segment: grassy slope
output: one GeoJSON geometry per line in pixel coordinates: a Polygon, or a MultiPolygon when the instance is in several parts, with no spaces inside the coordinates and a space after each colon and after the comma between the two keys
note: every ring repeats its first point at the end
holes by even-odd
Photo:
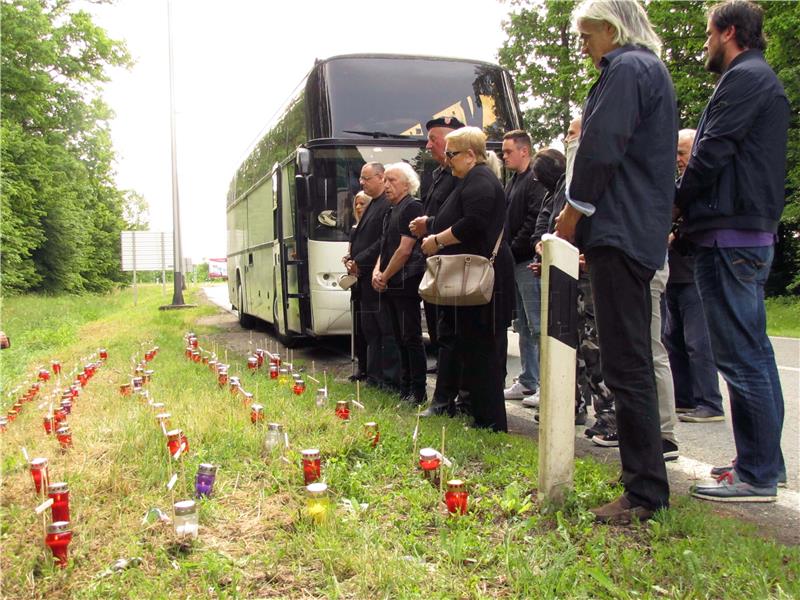
{"type": "MultiPolygon", "coordinates": [[[[616,475],[605,467],[581,459],[576,466],[576,491],[560,512],[527,500],[536,483],[537,448],[527,439],[464,429],[461,422],[437,418],[421,424],[421,445],[439,445],[442,425],[447,427],[448,453],[455,461],[452,473],[469,481],[471,507],[468,516],[450,519],[441,509],[439,491],[421,480],[413,464],[411,435],[414,425],[413,411],[378,393],[363,393],[368,410],[346,425],[313,403],[313,386],[299,399],[262,377],[243,374],[248,389],[266,407],[268,420],[282,421],[290,433],[292,465],[262,458],[263,432],[249,423],[247,407],[215,385],[210,372],[182,357],[182,334],[192,327],[207,347],[214,330],[193,323],[213,309],[159,313],[160,287],[145,287],[135,308],[128,293],[103,298],[15,299],[5,302],[4,325],[13,332],[15,348],[2,354],[3,385],[7,390],[39,364],[57,356],[66,366],[104,345],[112,356],[78,400],[71,419],[76,446],[63,457],[41,429],[41,413],[32,403],[2,437],[2,596],[20,598],[206,597],[478,597],[796,597],[800,595],[800,551],[760,539],[748,525],[714,517],[708,505],[678,498],[672,509],[651,524],[624,529],[592,526],[586,508],[614,497],[619,491],[606,483],[616,475]],[[147,339],[161,346],[150,391],[154,400],[166,403],[174,425],[187,432],[192,450],[181,467],[175,498],[189,497],[198,462],[220,464],[215,497],[200,504],[201,536],[191,549],[175,543],[167,527],[140,524],[143,514],[154,505],[168,511],[171,500],[165,486],[170,474],[164,440],[147,405],[137,398],[120,399],[116,385],[131,372],[130,358],[147,339]],[[52,478],[70,482],[74,532],[70,568],[54,572],[41,548],[41,524],[32,511],[37,502],[19,447],[25,445],[32,455],[50,457],[52,478]],[[339,507],[330,523],[314,527],[300,516],[303,499],[297,451],[313,445],[323,450],[323,475],[337,500],[347,498],[370,507],[354,515],[339,507]],[[108,578],[95,578],[113,559],[142,556],[142,566],[108,578]],[[361,424],[369,419],[380,422],[382,443],[374,450],[363,440],[361,424]]],[[[331,385],[332,399],[348,397],[351,385],[331,385]]]]}
{"type": "Polygon", "coordinates": [[[783,296],[785,297],[768,298],[766,301],[768,331],[769,335],[792,337],[800,337],[800,297],[796,296],[783,296]]]}

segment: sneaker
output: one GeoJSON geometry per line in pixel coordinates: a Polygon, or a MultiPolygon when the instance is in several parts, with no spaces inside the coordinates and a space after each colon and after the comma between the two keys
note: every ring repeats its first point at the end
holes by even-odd
{"type": "Polygon", "coordinates": [[[697,407],[680,406],[676,406],[675,411],[677,414],[689,413],[695,410],[696,408],[697,407]]]}
{"type": "MultiPolygon", "coordinates": [[[[734,458],[729,465],[713,467],[710,472],[711,476],[718,480],[720,477],[725,475],[730,472],[734,471],[734,466],[737,460],[734,458]]],[[[788,488],[786,472],[780,473],[778,478],[777,487],[784,488],[788,488]]]]}
{"type": "Polygon", "coordinates": [[[575,426],[582,426],[586,424],[587,416],[587,412],[585,409],[581,409],[575,412],[575,418],[574,422],[575,426]]]}
{"type": "Polygon", "coordinates": [[[607,411],[601,411],[595,415],[595,420],[592,426],[587,428],[584,432],[584,434],[588,439],[598,435],[605,435],[615,430],[615,416],[613,412],[607,411]]]}
{"type": "Polygon", "coordinates": [[[655,511],[642,506],[634,506],[628,498],[624,495],[616,500],[602,506],[590,509],[597,522],[606,523],[614,525],[623,525],[630,524],[632,520],[646,521],[653,517],[655,511]]]}
{"type": "Polygon", "coordinates": [[[531,390],[518,381],[515,381],[512,386],[504,390],[504,396],[506,400],[518,400],[523,399],[534,394],[536,390],[531,390]]]}
{"type": "Polygon", "coordinates": [[[677,460],[679,457],[679,450],[677,444],[669,440],[662,439],[662,448],[664,461],[667,462],[677,460]]]}
{"type": "Polygon", "coordinates": [[[540,392],[538,389],[534,394],[527,396],[522,399],[521,405],[525,407],[532,408],[537,408],[540,403],[540,392]]]}
{"type": "Polygon", "coordinates": [[[690,492],[693,497],[712,501],[729,502],[775,502],[777,498],[777,486],[755,486],[740,480],[735,470],[722,474],[714,484],[692,486],[690,492]]]}
{"type": "Polygon", "coordinates": [[[617,431],[612,431],[602,435],[598,435],[591,438],[592,442],[598,446],[607,447],[619,447],[619,440],[617,431]]]}
{"type": "Polygon", "coordinates": [[[700,406],[689,412],[683,413],[678,415],[678,419],[683,422],[702,423],[709,422],[724,421],[725,418],[723,414],[718,413],[707,407],[703,406],[700,406]]]}

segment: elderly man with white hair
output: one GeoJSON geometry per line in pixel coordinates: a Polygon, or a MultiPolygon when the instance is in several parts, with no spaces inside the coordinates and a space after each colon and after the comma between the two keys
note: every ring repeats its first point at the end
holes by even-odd
{"type": "Polygon", "coordinates": [[[419,240],[410,232],[409,223],[424,213],[422,203],[412,195],[419,190],[420,180],[413,168],[407,163],[401,162],[385,166],[385,194],[392,207],[384,218],[380,255],[373,270],[372,287],[379,292],[381,301],[388,304],[397,344],[400,350],[402,372],[401,379],[401,392],[406,400],[415,404],[422,404],[427,401],[426,388],[426,359],[422,336],[420,302],[418,289],[425,267],[425,262],[420,249],[419,240]]]}
{"type": "Polygon", "coordinates": [[[573,16],[584,54],[588,55],[600,73],[584,105],[580,143],[574,161],[573,174],[567,193],[567,204],[557,219],[556,235],[576,242],[585,256],[593,289],[604,381],[614,394],[624,494],[610,504],[590,509],[598,521],[623,524],[633,519],[645,520],[669,504],[669,485],[663,457],[650,331],[652,303],[650,285],[656,270],[664,266],[674,190],[675,151],[677,139],[677,109],[674,88],[668,72],[659,57],[661,45],[640,3],[628,0],[587,0],[578,6],[573,16]]]}

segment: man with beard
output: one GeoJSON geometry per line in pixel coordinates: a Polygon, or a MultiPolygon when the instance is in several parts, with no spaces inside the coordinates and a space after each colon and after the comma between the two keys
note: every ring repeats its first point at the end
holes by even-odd
{"type": "Polygon", "coordinates": [[[731,464],[711,470],[719,479],[715,484],[694,486],[692,495],[706,500],[734,502],[776,502],[778,484],[785,479],[785,466],[781,449],[784,402],[773,349],[766,333],[764,287],[772,262],[778,224],[784,206],[786,154],[790,109],[784,89],[762,54],[767,44],[762,32],[763,10],[753,2],[734,0],[711,7],[707,24],[706,69],[722,75],[699,121],[691,156],[677,191],[676,203],[683,216],[686,236],[695,246],[695,277],[705,312],[716,366],[728,385],[737,455],[731,464]]]}

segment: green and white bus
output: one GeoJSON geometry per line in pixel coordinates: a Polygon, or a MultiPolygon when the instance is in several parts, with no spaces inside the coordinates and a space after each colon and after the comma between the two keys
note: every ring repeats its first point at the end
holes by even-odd
{"type": "Polygon", "coordinates": [[[243,326],[252,327],[256,318],[272,324],[278,337],[288,345],[301,339],[350,333],[349,293],[338,286],[353,220],[352,199],[360,188],[358,178],[365,162],[409,162],[421,176],[423,195],[436,164],[425,149],[426,139],[424,124],[432,118],[452,114],[468,125],[481,126],[495,149],[500,147],[503,133],[521,126],[520,112],[510,75],[497,65],[469,60],[416,56],[362,54],[337,56],[317,62],[283,112],[236,171],[227,196],[227,255],[229,296],[243,326]]]}

